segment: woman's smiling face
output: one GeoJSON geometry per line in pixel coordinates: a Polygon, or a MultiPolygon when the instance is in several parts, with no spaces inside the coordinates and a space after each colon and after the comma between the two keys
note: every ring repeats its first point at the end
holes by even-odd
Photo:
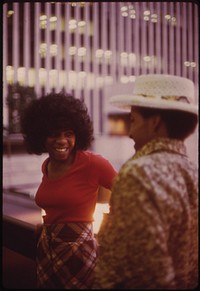
{"type": "Polygon", "coordinates": [[[56,161],[67,161],[71,155],[75,147],[75,143],[76,139],[74,132],[70,130],[58,130],[47,137],[45,145],[46,145],[46,148],[49,154],[50,159],[56,161]]]}

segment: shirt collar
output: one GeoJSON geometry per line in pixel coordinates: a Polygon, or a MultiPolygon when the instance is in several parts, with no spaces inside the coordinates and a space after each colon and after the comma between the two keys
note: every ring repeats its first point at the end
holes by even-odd
{"type": "Polygon", "coordinates": [[[154,152],[161,151],[168,151],[176,153],[182,155],[187,156],[186,147],[183,142],[183,141],[175,139],[165,138],[157,138],[150,141],[146,144],[139,150],[137,151],[133,157],[135,159],[136,159],[142,156],[148,155],[154,152]]]}

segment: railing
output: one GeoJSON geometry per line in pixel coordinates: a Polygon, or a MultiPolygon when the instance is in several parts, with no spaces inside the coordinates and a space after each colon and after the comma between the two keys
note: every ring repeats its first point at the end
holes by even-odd
{"type": "Polygon", "coordinates": [[[26,153],[25,144],[24,146],[22,134],[8,134],[8,133],[4,128],[5,132],[5,133],[3,137],[3,153],[7,155],[9,158],[11,155],[11,154],[20,152],[21,153],[26,153]]]}
{"type": "Polygon", "coordinates": [[[4,215],[3,218],[3,246],[16,252],[31,259],[35,260],[36,250],[36,246],[38,235],[38,233],[40,225],[33,225],[29,223],[19,220],[15,218],[4,215]]]}
{"type": "Polygon", "coordinates": [[[35,259],[36,253],[36,246],[39,233],[40,225],[34,225],[3,214],[2,231],[3,229],[3,264],[2,262],[3,269],[2,284],[5,289],[20,289],[18,290],[27,289],[37,289],[36,276],[36,263],[35,259]]]}

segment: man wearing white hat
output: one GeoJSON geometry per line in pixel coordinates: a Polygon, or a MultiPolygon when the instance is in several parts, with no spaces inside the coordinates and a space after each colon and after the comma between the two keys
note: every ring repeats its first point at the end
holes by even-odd
{"type": "Polygon", "coordinates": [[[194,103],[194,85],[192,81],[185,78],[176,76],[155,74],[156,75],[143,75],[136,78],[133,96],[118,95],[111,98],[111,103],[122,108],[130,108],[131,114],[130,137],[134,140],[135,154],[121,168],[114,184],[110,204],[110,213],[105,216],[98,235],[100,247],[100,253],[97,262],[94,289],[192,289],[198,286],[198,172],[196,166],[189,160],[184,143],[185,139],[194,132],[198,121],[198,114],[197,107],[194,103]]]}

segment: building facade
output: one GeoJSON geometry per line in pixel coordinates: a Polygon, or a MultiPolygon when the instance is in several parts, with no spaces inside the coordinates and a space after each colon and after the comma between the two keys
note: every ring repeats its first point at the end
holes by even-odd
{"type": "Polygon", "coordinates": [[[57,92],[64,90],[85,101],[94,123],[94,131],[97,136],[106,134],[105,117],[109,109],[109,98],[111,94],[118,93],[119,90],[130,93],[133,89],[135,77],[141,74],[151,73],[172,74],[189,78],[194,81],[196,88],[196,101],[198,90],[198,7],[197,2],[40,2],[8,2],[3,4],[3,122],[6,127],[9,122],[8,113],[9,109],[6,103],[9,85],[17,84],[33,88],[38,96],[53,91],[57,92]]]}

